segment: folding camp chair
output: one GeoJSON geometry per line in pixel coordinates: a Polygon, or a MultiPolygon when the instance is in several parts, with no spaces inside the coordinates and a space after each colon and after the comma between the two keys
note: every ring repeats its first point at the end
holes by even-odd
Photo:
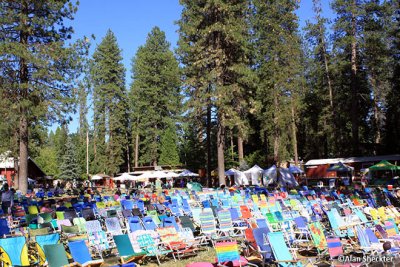
{"type": "Polygon", "coordinates": [[[160,264],[160,258],[161,256],[165,256],[169,254],[172,254],[174,261],[176,261],[175,256],[172,250],[165,249],[164,247],[156,245],[155,241],[151,235],[149,234],[141,234],[143,235],[138,235],[136,239],[140,247],[144,252],[146,255],[146,257],[156,257],[158,264],[160,264]]]}
{"type": "Polygon", "coordinates": [[[272,250],[268,240],[268,233],[270,232],[268,228],[255,228],[251,231],[253,231],[253,235],[257,245],[257,248],[262,260],[263,266],[271,261],[272,257],[272,250]]]}
{"type": "Polygon", "coordinates": [[[0,262],[5,266],[30,266],[30,262],[28,254],[28,250],[26,242],[25,237],[20,236],[16,237],[4,238],[0,239],[0,251],[3,251],[0,254],[0,262]]]}
{"type": "Polygon", "coordinates": [[[320,254],[322,254],[322,252],[326,252],[327,248],[327,244],[325,235],[322,227],[320,223],[318,222],[313,222],[308,225],[309,229],[313,242],[320,254]]]}
{"type": "Polygon", "coordinates": [[[88,237],[89,242],[89,246],[95,249],[97,253],[101,254],[101,252],[110,248],[106,233],[103,230],[99,221],[95,220],[91,221],[87,221],[86,226],[88,237]]]}
{"type": "Polygon", "coordinates": [[[44,264],[46,261],[46,259],[44,251],[44,246],[47,245],[58,244],[60,241],[60,235],[57,233],[53,233],[55,234],[37,235],[35,238],[36,248],[38,252],[39,257],[39,261],[40,265],[44,265],[44,264]]]}
{"type": "Polygon", "coordinates": [[[72,256],[73,260],[82,266],[89,267],[101,266],[104,262],[102,258],[94,260],[93,259],[90,254],[89,250],[85,243],[86,242],[82,240],[80,241],[69,242],[68,245],[70,251],[72,256]]]}
{"type": "Polygon", "coordinates": [[[191,244],[189,244],[185,243],[185,241],[181,239],[178,233],[174,227],[170,226],[170,227],[157,228],[157,230],[156,230],[159,235],[162,242],[167,245],[168,248],[173,251],[174,255],[178,257],[179,260],[183,255],[188,255],[196,253],[196,247],[191,246],[191,244]]]}
{"type": "Polygon", "coordinates": [[[225,241],[223,242],[218,242],[215,244],[215,248],[217,257],[217,265],[220,266],[226,266],[231,263],[234,266],[258,266],[248,262],[245,258],[240,256],[237,243],[236,241],[225,241]]]}
{"type": "Polygon", "coordinates": [[[222,235],[227,236],[241,236],[244,234],[242,233],[235,233],[231,217],[229,210],[221,210],[219,211],[218,212],[218,218],[219,226],[218,230],[222,235]]]}
{"type": "Polygon", "coordinates": [[[81,213],[83,218],[87,221],[91,220],[95,220],[95,214],[92,208],[89,207],[87,208],[82,209],[81,213]]]}
{"type": "Polygon", "coordinates": [[[123,264],[126,263],[142,258],[145,256],[145,252],[136,253],[133,249],[131,242],[128,235],[124,234],[125,235],[117,235],[113,236],[114,241],[116,245],[119,255],[120,259],[123,264]]]}
{"type": "Polygon", "coordinates": [[[295,259],[295,253],[290,253],[292,252],[290,251],[295,249],[288,248],[285,242],[283,233],[281,232],[271,232],[267,234],[269,242],[271,246],[275,260],[274,260],[278,265],[279,266],[302,266],[301,262],[295,259]]]}

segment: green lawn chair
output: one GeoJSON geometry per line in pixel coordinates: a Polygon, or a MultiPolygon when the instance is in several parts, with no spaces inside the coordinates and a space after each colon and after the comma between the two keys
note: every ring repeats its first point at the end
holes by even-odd
{"type": "Polygon", "coordinates": [[[275,217],[273,213],[269,212],[270,213],[266,213],[266,217],[269,224],[272,228],[274,230],[278,230],[279,228],[279,222],[275,217]]]}
{"type": "Polygon", "coordinates": [[[137,236],[137,241],[141,249],[145,252],[147,258],[148,257],[155,257],[157,260],[158,264],[160,264],[160,257],[163,256],[170,254],[173,256],[175,262],[176,260],[172,250],[165,249],[164,247],[158,246],[153,238],[150,234],[143,234],[137,236]]]}
{"type": "Polygon", "coordinates": [[[64,248],[63,244],[53,244],[51,245],[44,245],[44,252],[48,263],[48,267],[56,267],[71,266],[75,266],[78,264],[74,263],[70,264],[68,260],[66,252],[64,248]]]}
{"type": "Polygon", "coordinates": [[[134,251],[128,235],[126,234],[122,234],[124,235],[114,235],[113,238],[117,248],[120,259],[122,264],[128,263],[138,259],[143,258],[146,254],[144,251],[139,253],[137,253],[134,251]]]}
{"type": "Polygon", "coordinates": [[[60,236],[57,232],[53,234],[38,235],[35,237],[36,247],[38,252],[40,263],[40,265],[44,265],[44,264],[46,261],[46,259],[44,251],[44,246],[47,245],[58,244],[60,241],[60,236]]]}
{"type": "Polygon", "coordinates": [[[152,211],[147,211],[147,215],[151,217],[152,217],[153,221],[159,226],[161,223],[160,219],[159,218],[156,210],[150,210],[152,211]]]}

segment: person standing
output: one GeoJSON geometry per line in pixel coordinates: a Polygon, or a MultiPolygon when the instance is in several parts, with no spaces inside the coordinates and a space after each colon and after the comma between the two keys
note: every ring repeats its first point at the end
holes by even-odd
{"type": "Polygon", "coordinates": [[[14,193],[11,189],[10,191],[9,188],[8,184],[5,184],[3,188],[4,188],[4,192],[3,190],[1,198],[2,202],[2,209],[4,213],[4,214],[8,214],[9,208],[13,206],[14,198],[14,193]]]}

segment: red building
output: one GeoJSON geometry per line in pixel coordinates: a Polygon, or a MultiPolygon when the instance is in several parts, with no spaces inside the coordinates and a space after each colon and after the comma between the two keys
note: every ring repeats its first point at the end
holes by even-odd
{"type": "MultiPolygon", "coordinates": [[[[0,177],[4,180],[6,179],[9,185],[13,185],[14,178],[18,175],[17,170],[18,168],[17,161],[14,161],[14,158],[10,157],[0,157],[0,177]]],[[[46,175],[45,174],[35,162],[30,158],[28,158],[28,177],[32,179],[37,180],[38,178],[42,178],[46,175]]]]}

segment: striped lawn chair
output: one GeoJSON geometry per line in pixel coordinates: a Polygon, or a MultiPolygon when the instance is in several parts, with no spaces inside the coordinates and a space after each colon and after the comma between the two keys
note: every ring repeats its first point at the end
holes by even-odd
{"type": "Polygon", "coordinates": [[[143,234],[137,236],[137,241],[140,247],[144,252],[147,258],[148,257],[156,257],[158,264],[160,264],[160,257],[163,256],[167,256],[168,254],[172,254],[174,261],[176,261],[175,256],[172,250],[167,249],[161,246],[158,246],[153,238],[150,234],[143,234]]]}

